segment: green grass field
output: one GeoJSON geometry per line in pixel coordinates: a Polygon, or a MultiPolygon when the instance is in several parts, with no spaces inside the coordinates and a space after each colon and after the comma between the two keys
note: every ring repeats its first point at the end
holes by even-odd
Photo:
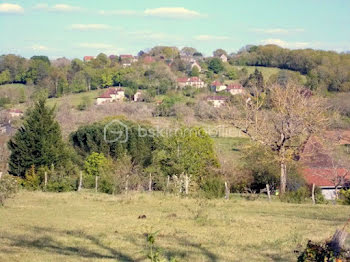
{"type": "Polygon", "coordinates": [[[7,201],[4,207],[0,207],[0,261],[33,261],[37,262],[64,261],[146,261],[146,233],[159,231],[155,244],[162,249],[162,253],[168,257],[175,257],[180,261],[296,261],[296,256],[293,252],[299,244],[305,245],[308,240],[320,241],[329,238],[338,227],[342,226],[350,214],[350,206],[320,205],[314,206],[306,204],[302,205],[281,203],[277,201],[269,203],[264,199],[253,201],[249,201],[235,197],[227,201],[223,200],[188,199],[160,193],[143,193],[115,196],[85,192],[57,193],[27,192],[22,191],[14,198],[7,201]],[[146,219],[137,219],[141,215],[146,215],[146,219]]]}

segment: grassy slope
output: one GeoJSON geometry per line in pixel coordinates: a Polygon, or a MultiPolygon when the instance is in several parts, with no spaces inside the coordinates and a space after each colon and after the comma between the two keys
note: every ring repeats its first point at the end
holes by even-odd
{"type": "Polygon", "coordinates": [[[264,200],[248,201],[240,199],[222,200],[187,199],[159,194],[144,194],[112,196],[103,194],[83,193],[61,193],[21,192],[16,198],[8,201],[5,208],[0,208],[0,261],[38,261],[117,261],[145,261],[145,234],[159,230],[156,242],[168,256],[176,255],[182,261],[295,261],[294,249],[300,244],[304,245],[308,239],[323,241],[344,223],[350,212],[350,207],[327,205],[296,205],[277,202],[268,203],[264,200]],[[147,219],[138,219],[138,215],[147,215],[147,219]]]}

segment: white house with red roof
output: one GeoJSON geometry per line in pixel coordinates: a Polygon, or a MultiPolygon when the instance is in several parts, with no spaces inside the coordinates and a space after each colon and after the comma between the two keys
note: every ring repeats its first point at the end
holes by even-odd
{"type": "Polygon", "coordinates": [[[125,97],[125,94],[123,89],[119,88],[110,88],[108,89],[96,99],[96,104],[99,105],[106,103],[118,101],[122,101],[125,97]]]}
{"type": "Polygon", "coordinates": [[[221,81],[216,80],[212,82],[211,85],[211,90],[214,92],[220,92],[226,90],[227,86],[220,82],[221,81]]]}
{"type": "Polygon", "coordinates": [[[314,184],[319,188],[320,188],[323,195],[327,200],[333,200],[337,198],[337,191],[343,188],[350,188],[350,170],[343,168],[339,168],[335,167],[333,168],[305,168],[303,171],[303,175],[306,182],[310,186],[314,184]]]}
{"type": "Polygon", "coordinates": [[[131,64],[138,61],[138,59],[132,55],[130,54],[123,54],[119,56],[119,58],[123,67],[127,67],[132,65],[131,64]]]}
{"type": "Polygon", "coordinates": [[[223,54],[218,58],[220,58],[222,62],[226,63],[228,60],[227,56],[224,54],[223,54]]]}
{"type": "Polygon", "coordinates": [[[244,93],[244,89],[242,85],[240,84],[236,84],[232,83],[232,84],[227,85],[226,91],[233,95],[241,94],[244,93]]]}
{"type": "Polygon", "coordinates": [[[179,88],[183,88],[187,86],[189,86],[197,88],[201,88],[205,87],[205,82],[203,81],[198,77],[185,77],[181,78],[178,78],[177,81],[177,85],[179,88]]]}

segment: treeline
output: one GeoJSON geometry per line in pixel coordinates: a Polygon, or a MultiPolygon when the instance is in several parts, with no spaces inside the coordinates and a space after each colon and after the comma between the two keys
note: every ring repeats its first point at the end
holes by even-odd
{"type": "MultiPolygon", "coordinates": [[[[129,190],[149,189],[149,173],[152,177],[151,189],[156,190],[165,190],[167,179],[176,180],[186,175],[193,185],[197,185],[196,190],[200,189],[210,179],[215,175],[218,163],[211,138],[200,128],[181,128],[174,132],[159,133],[150,126],[122,119],[108,119],[104,121],[81,127],[70,135],[69,143],[63,141],[59,124],[54,119],[54,110],[45,105],[45,100],[41,99],[29,110],[22,126],[10,140],[8,144],[11,154],[9,160],[9,173],[17,178],[25,188],[34,190],[43,189],[56,192],[77,190],[79,185],[79,173],[83,173],[83,188],[94,188],[98,177],[98,191],[108,193],[119,193],[125,189],[126,184],[129,190]]],[[[220,182],[221,189],[225,183],[220,182]]],[[[222,189],[219,193],[223,193],[222,189]]]]}
{"type": "Polygon", "coordinates": [[[342,91],[346,92],[350,91],[350,54],[341,54],[331,51],[325,51],[309,49],[299,50],[293,50],[287,49],[274,45],[266,45],[264,46],[250,46],[241,50],[241,51],[232,56],[231,63],[237,65],[261,66],[270,67],[276,67],[282,69],[287,69],[299,72],[307,76],[307,81],[306,86],[312,90],[342,91]]]}

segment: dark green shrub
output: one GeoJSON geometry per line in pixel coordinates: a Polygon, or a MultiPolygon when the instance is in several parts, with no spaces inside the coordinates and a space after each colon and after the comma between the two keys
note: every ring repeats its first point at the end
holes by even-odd
{"type": "Polygon", "coordinates": [[[18,182],[15,177],[8,175],[4,175],[0,180],[0,205],[3,205],[6,199],[7,199],[17,193],[18,189],[18,182]]]}
{"type": "Polygon", "coordinates": [[[204,179],[200,185],[200,188],[204,197],[212,199],[215,198],[220,198],[224,197],[225,191],[225,187],[224,182],[220,177],[210,176],[209,177],[204,179]]]}
{"type": "Polygon", "coordinates": [[[282,195],[281,197],[281,201],[291,203],[301,203],[306,202],[309,197],[310,199],[310,193],[308,188],[306,187],[300,187],[300,188],[294,191],[289,191],[282,195]]]}
{"type": "Polygon", "coordinates": [[[71,191],[76,190],[76,186],[77,180],[71,177],[67,176],[60,175],[56,175],[51,178],[50,179],[47,185],[47,191],[56,192],[67,192],[71,191]]]}

